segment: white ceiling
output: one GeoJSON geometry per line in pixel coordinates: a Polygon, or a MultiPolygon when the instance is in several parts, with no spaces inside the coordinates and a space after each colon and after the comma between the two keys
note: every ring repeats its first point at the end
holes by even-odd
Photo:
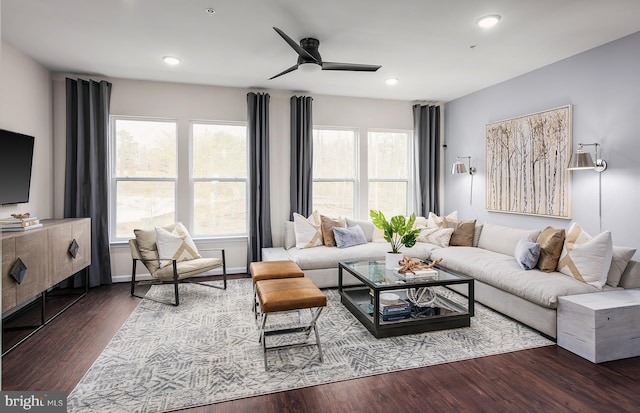
{"type": "Polygon", "coordinates": [[[0,0],[2,38],[53,71],[99,76],[300,92],[403,100],[448,101],[541,67],[640,30],[640,1],[636,0],[315,0],[0,0]],[[270,81],[266,79],[293,65],[298,56],[271,27],[277,26],[296,41],[306,36],[320,39],[320,52],[326,61],[383,65],[377,73],[331,72],[304,73],[299,70],[270,81]],[[494,13],[502,15],[502,21],[493,29],[481,29],[474,23],[477,18],[494,13]],[[181,65],[169,67],[160,60],[165,54],[182,58],[181,65]],[[388,77],[399,77],[398,85],[388,86],[383,82],[388,77]],[[207,6],[216,9],[214,16],[204,12],[207,6]]]}

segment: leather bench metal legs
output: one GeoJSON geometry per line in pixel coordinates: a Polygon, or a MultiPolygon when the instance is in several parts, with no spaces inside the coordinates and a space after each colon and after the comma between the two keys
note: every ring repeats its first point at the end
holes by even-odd
{"type": "Polygon", "coordinates": [[[309,278],[290,278],[288,279],[281,279],[258,281],[256,285],[256,290],[261,309],[260,339],[263,349],[265,369],[268,371],[267,352],[288,348],[317,345],[320,361],[323,359],[319,333],[317,327],[317,321],[326,305],[326,297],[309,278]],[[266,324],[268,315],[273,313],[303,309],[309,309],[311,313],[311,321],[307,324],[272,330],[266,330],[266,324]],[[305,341],[290,344],[271,346],[267,346],[267,337],[295,333],[306,333],[305,341]],[[312,329],[315,335],[315,343],[308,340],[312,329]]]}

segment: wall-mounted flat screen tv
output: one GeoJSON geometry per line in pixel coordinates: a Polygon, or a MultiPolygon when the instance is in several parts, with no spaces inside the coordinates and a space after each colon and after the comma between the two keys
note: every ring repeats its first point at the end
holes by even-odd
{"type": "Polygon", "coordinates": [[[0,129],[0,205],[10,204],[27,203],[29,200],[34,144],[34,137],[6,130],[0,129]]]}

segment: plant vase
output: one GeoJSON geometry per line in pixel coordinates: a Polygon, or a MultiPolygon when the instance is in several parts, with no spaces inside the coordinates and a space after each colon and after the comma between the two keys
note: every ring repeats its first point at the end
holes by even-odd
{"type": "Polygon", "coordinates": [[[399,252],[398,253],[388,252],[386,254],[385,268],[388,269],[392,270],[400,266],[399,261],[403,258],[403,254],[399,252]]]}

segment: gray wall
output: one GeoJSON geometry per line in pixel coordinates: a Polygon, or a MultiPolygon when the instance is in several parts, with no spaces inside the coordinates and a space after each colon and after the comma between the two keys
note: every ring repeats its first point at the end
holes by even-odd
{"type": "MultiPolygon", "coordinates": [[[[450,102],[445,105],[445,124],[446,138],[445,165],[450,168],[456,156],[470,155],[478,172],[474,179],[473,204],[469,205],[470,177],[445,173],[445,211],[458,210],[461,218],[525,228],[541,228],[547,225],[565,229],[571,224],[569,220],[490,212],[485,209],[485,125],[490,122],[501,120],[571,104],[573,109],[573,149],[580,143],[602,143],[602,158],[608,162],[608,168],[602,175],[602,228],[611,231],[614,245],[622,245],[640,249],[640,221],[637,217],[640,203],[640,32],[634,34],[450,102]]],[[[572,184],[573,219],[592,235],[599,233],[598,204],[598,173],[591,171],[573,171],[572,184]]]]}

